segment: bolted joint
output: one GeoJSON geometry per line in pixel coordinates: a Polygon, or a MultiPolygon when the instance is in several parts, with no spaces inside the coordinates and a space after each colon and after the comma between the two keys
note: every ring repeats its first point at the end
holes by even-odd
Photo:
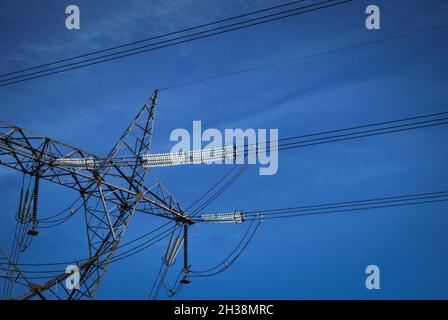
{"type": "Polygon", "coordinates": [[[103,183],[103,180],[99,173],[97,171],[93,171],[93,179],[95,183],[99,186],[103,183]]]}
{"type": "Polygon", "coordinates": [[[181,214],[175,216],[174,221],[180,224],[184,224],[191,225],[195,224],[195,221],[190,217],[181,213],[181,214]]]}
{"type": "Polygon", "coordinates": [[[119,209],[121,213],[125,212],[130,209],[130,207],[128,203],[129,202],[125,202],[121,204],[119,209]]]}
{"type": "Polygon", "coordinates": [[[138,202],[140,202],[143,198],[144,196],[142,192],[138,191],[137,190],[135,197],[138,202]]]}

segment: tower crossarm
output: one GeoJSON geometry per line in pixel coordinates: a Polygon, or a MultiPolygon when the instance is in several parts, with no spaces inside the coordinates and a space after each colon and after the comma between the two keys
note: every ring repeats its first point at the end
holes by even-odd
{"type": "Polygon", "coordinates": [[[76,190],[81,193],[99,198],[99,194],[93,186],[97,183],[98,173],[103,167],[114,168],[113,173],[108,170],[100,180],[105,192],[115,194],[115,199],[108,200],[117,205],[122,205],[128,197],[140,197],[142,202],[160,208],[162,213],[155,214],[169,218],[184,218],[183,214],[174,208],[161,197],[137,181],[132,181],[113,160],[101,158],[93,154],[52,139],[0,121],[0,165],[5,166],[24,173],[32,175],[39,169],[41,179],[45,180],[76,190]],[[90,167],[75,165],[68,165],[68,161],[64,163],[60,159],[78,159],[87,163],[96,163],[90,167]],[[108,180],[124,180],[130,187],[126,188],[108,180]]]}

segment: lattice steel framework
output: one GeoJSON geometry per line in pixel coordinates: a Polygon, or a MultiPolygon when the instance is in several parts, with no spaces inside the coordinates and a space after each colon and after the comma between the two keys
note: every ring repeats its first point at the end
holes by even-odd
{"type": "MultiPolygon", "coordinates": [[[[143,155],[150,152],[158,93],[156,89],[134,119],[107,157],[103,158],[74,147],[0,121],[0,164],[32,176],[37,180],[45,180],[77,191],[82,195],[89,248],[89,259],[79,265],[81,281],[81,289],[69,291],[63,285],[56,297],[70,299],[93,299],[119,244],[134,213],[138,211],[172,220],[187,226],[194,222],[183,211],[180,205],[169,193],[161,182],[151,177],[150,187],[145,186],[148,170],[143,164],[143,155]],[[62,164],[64,159],[93,159],[92,165],[84,166],[62,164]]],[[[55,296],[57,286],[67,278],[69,274],[63,274],[43,284],[38,285],[30,283],[21,272],[17,271],[17,277],[28,284],[30,290],[15,298],[19,299],[44,298],[48,295],[55,296]]]]}

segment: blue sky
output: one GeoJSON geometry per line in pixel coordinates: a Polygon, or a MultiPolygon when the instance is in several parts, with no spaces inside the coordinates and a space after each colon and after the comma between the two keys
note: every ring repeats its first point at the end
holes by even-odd
{"type": "MultiPolygon", "coordinates": [[[[56,139],[100,155],[106,155],[153,89],[173,84],[319,52],[444,24],[448,21],[448,3],[442,0],[418,1],[360,1],[349,4],[87,68],[0,88],[0,119],[56,139]],[[365,7],[373,2],[381,8],[381,30],[369,31],[364,27],[365,7]]],[[[295,63],[160,92],[153,144],[154,152],[167,152],[171,146],[169,133],[176,128],[191,129],[193,120],[201,120],[205,128],[279,128],[279,138],[445,111],[448,98],[447,30],[440,30],[371,46],[314,58],[295,63]]],[[[212,278],[198,279],[184,288],[177,298],[194,299],[266,298],[309,299],[448,298],[448,255],[446,248],[448,220],[446,203],[420,206],[380,209],[376,211],[265,221],[247,250],[229,271],[212,278]],[[381,291],[365,290],[365,267],[372,263],[381,268],[381,291]]],[[[257,167],[253,166],[224,194],[207,209],[211,212],[264,209],[446,190],[448,181],[446,137],[448,128],[433,128],[279,152],[279,172],[273,176],[259,176],[257,167]]],[[[282,3],[278,1],[75,1],[0,1],[0,73],[7,72],[199,24],[282,3]],[[81,8],[81,30],[70,31],[65,28],[65,6],[76,3],[81,8]]],[[[112,265],[96,298],[145,299],[152,285],[166,244],[162,243],[144,252],[112,265]]],[[[87,255],[82,215],[60,227],[42,232],[22,259],[25,263],[75,259],[87,255]]],[[[185,208],[227,172],[229,166],[187,166],[155,169],[155,173],[185,208]]],[[[191,229],[191,264],[199,270],[218,263],[237,243],[246,227],[199,225],[191,229]]],[[[14,212],[17,206],[20,174],[0,167],[1,232],[0,245],[9,248],[14,227],[14,212]]],[[[41,215],[49,215],[69,204],[77,194],[43,183],[41,215]]],[[[158,218],[136,215],[124,239],[129,241],[162,223],[158,218]]]]}

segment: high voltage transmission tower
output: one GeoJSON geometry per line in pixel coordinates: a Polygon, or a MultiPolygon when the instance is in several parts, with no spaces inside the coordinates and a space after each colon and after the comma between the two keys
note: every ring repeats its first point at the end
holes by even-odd
{"type": "Polygon", "coordinates": [[[163,285],[169,296],[177,294],[182,286],[189,283],[191,277],[206,277],[215,275],[229,268],[247,246],[263,220],[322,214],[444,202],[448,201],[448,191],[435,192],[316,205],[252,211],[205,214],[204,209],[232,184],[247,168],[247,164],[234,173],[235,166],[216,184],[185,210],[167,190],[164,185],[149,172],[154,167],[204,163],[227,160],[234,160],[238,157],[269,150],[284,150],[433,127],[448,125],[448,112],[435,113],[323,132],[279,139],[273,146],[267,141],[251,145],[233,145],[220,148],[209,148],[178,153],[151,153],[151,146],[158,94],[156,89],[108,155],[102,157],[0,121],[0,165],[22,172],[22,185],[16,217],[16,227],[12,250],[8,255],[0,248],[0,278],[5,280],[2,297],[16,299],[50,298],[65,299],[93,299],[111,263],[128,257],[164,239],[168,239],[160,270],[150,294],[150,298],[156,298],[163,285]],[[74,262],[64,262],[33,264],[19,264],[19,255],[30,247],[32,239],[38,237],[41,229],[56,226],[65,222],[79,211],[84,211],[89,256],[74,262]],[[202,271],[195,270],[189,265],[188,238],[191,225],[198,223],[248,223],[247,231],[232,253],[216,266],[202,271]],[[42,180],[75,190],[80,196],[67,210],[52,216],[41,217],[38,210],[40,189],[42,180]],[[147,214],[166,220],[165,224],[138,238],[123,244],[121,242],[135,212],[147,214]],[[64,284],[73,274],[64,270],[29,270],[28,267],[61,266],[75,263],[79,273],[79,288],[69,289],[64,284]],[[183,267],[177,278],[174,286],[167,285],[167,275],[183,246],[183,267]],[[147,240],[117,255],[117,251],[142,239],[147,240]],[[16,294],[15,285],[20,285],[23,290],[16,294]],[[44,277],[35,275],[50,274],[44,277]]]}
{"type": "MultiPolygon", "coordinates": [[[[69,299],[93,299],[135,212],[142,212],[172,221],[183,230],[183,235],[176,238],[173,232],[163,261],[167,266],[171,265],[182,245],[184,246],[184,263],[182,284],[189,283],[188,244],[189,226],[195,222],[182,208],[160,181],[148,177],[149,167],[195,163],[226,158],[235,156],[234,147],[184,153],[171,158],[169,154],[150,154],[158,93],[156,89],[111,151],[106,157],[100,157],[82,150],[0,121],[0,165],[21,171],[26,181],[22,188],[17,216],[19,225],[26,226],[24,238],[36,237],[39,233],[38,212],[40,181],[47,181],[75,190],[79,193],[85,213],[89,257],[79,265],[80,285],[79,290],[68,290],[62,285],[69,274],[64,272],[41,284],[36,284],[30,281],[17,265],[18,252],[9,257],[1,252],[8,266],[5,270],[9,282],[21,282],[26,284],[27,290],[21,294],[12,298],[17,299],[46,298],[46,296],[69,299]],[[60,286],[64,289],[57,291],[56,286],[60,286]]],[[[212,215],[206,222],[241,222],[241,215],[212,215]]],[[[24,251],[29,244],[24,243],[17,251],[24,251]]],[[[6,291],[6,295],[12,294],[11,284],[6,291]]]]}
{"type": "MultiPolygon", "coordinates": [[[[248,145],[212,148],[179,153],[151,153],[151,144],[159,90],[155,90],[107,156],[101,157],[46,137],[0,121],[0,165],[22,172],[22,183],[16,215],[16,226],[11,253],[6,253],[0,247],[0,278],[5,280],[2,297],[14,299],[93,299],[111,263],[125,258],[163,239],[167,239],[167,245],[162,258],[162,264],[149,297],[156,298],[161,287],[165,287],[169,296],[177,294],[182,286],[191,282],[191,277],[208,277],[228,269],[244,250],[263,220],[413,205],[448,201],[448,191],[434,192],[275,209],[204,214],[203,210],[245,171],[247,164],[231,178],[232,170],[211,189],[186,210],[182,207],[159,180],[150,173],[151,168],[178,165],[207,163],[251,155],[268,150],[277,151],[349,140],[448,124],[448,111],[402,119],[280,139],[273,145],[269,141],[248,145]],[[70,264],[64,262],[33,264],[21,264],[18,257],[30,247],[33,238],[39,237],[42,229],[62,224],[79,211],[84,211],[88,256],[75,262],[79,275],[79,287],[69,288],[63,284],[73,275],[65,270],[41,271],[27,270],[27,266],[54,266],[70,264]],[[246,233],[233,251],[219,264],[207,270],[197,271],[189,263],[189,236],[192,224],[199,223],[219,223],[248,224],[246,233]],[[80,195],[69,209],[50,217],[42,217],[39,211],[39,195],[44,181],[75,190],[80,195]],[[135,213],[148,214],[167,221],[164,225],[130,242],[121,243],[135,213]],[[183,264],[174,287],[167,286],[165,281],[169,268],[173,266],[183,247],[183,264]],[[120,254],[118,250],[150,235],[151,239],[120,254]],[[198,202],[223,181],[224,185],[204,202],[198,202]],[[41,277],[32,275],[46,272],[51,276],[41,277]],[[196,209],[190,213],[189,209],[198,203],[196,209]],[[22,290],[16,290],[18,284],[22,290]]],[[[307,1],[299,0],[203,24],[145,39],[0,75],[0,87],[112,61],[156,50],[252,27],[315,11],[347,4],[353,0],[327,0],[307,1]]],[[[368,42],[361,43],[209,77],[166,86],[163,90],[275,66],[379,43],[431,31],[446,29],[446,24],[368,42]]]]}

